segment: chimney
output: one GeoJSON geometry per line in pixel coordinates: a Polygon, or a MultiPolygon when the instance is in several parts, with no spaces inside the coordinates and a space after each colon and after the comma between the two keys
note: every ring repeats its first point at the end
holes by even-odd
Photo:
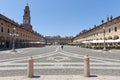
{"type": "Polygon", "coordinates": [[[107,17],[107,21],[109,22],[109,17],[107,17]]]}
{"type": "Polygon", "coordinates": [[[94,29],[96,26],[97,25],[94,25],[94,29]]]}
{"type": "Polygon", "coordinates": [[[104,21],[104,20],[101,21],[103,25],[104,21]]]}
{"type": "Polygon", "coordinates": [[[110,19],[111,20],[114,18],[111,16],[110,19]]]}

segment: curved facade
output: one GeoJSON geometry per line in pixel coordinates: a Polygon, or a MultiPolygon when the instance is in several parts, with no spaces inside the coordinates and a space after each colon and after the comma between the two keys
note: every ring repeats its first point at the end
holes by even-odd
{"type": "Polygon", "coordinates": [[[81,32],[80,31],[80,35],[79,33],[74,39],[73,42],[76,43],[81,43],[85,41],[101,40],[104,40],[104,38],[103,33],[104,35],[104,29],[105,31],[105,40],[114,40],[120,39],[120,16],[117,17],[113,19],[112,18],[111,16],[109,21],[109,18],[107,18],[107,22],[103,23],[105,22],[102,20],[102,24],[98,26],[93,26],[95,27],[89,30],[85,30],[81,32]]]}

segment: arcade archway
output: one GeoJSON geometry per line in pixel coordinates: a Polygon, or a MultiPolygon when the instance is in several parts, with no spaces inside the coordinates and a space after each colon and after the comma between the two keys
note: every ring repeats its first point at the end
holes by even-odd
{"type": "Polygon", "coordinates": [[[5,38],[2,36],[0,36],[0,48],[5,48],[5,38]]]}

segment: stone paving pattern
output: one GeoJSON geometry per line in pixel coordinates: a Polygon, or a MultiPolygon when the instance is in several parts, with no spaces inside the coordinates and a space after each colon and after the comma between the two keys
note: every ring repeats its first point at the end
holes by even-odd
{"type": "MultiPolygon", "coordinates": [[[[87,49],[74,46],[64,46],[64,50],[61,50],[59,46],[45,46],[47,47],[38,48],[32,47],[34,48],[27,48],[17,49],[18,52],[14,54],[10,54],[10,52],[9,50],[5,51],[0,51],[0,77],[7,77],[18,76],[18,77],[27,75],[27,61],[30,56],[33,56],[35,64],[35,68],[34,73],[37,77],[37,75],[42,75],[46,76],[46,77],[50,75],[52,76],[57,75],[57,76],[64,75],[69,76],[73,75],[80,76],[84,74],[83,67],[84,67],[83,62],[84,55],[88,54],[90,57],[91,76],[92,75],[108,76],[115,77],[119,77],[120,73],[120,51],[118,50],[110,50],[106,52],[101,50],[99,50],[87,49]]],[[[91,78],[87,80],[94,80],[94,78],[91,78]]],[[[66,79],[69,80],[73,80],[71,79],[66,79]]],[[[54,80],[58,80],[60,79],[56,79],[54,80]]],[[[0,80],[4,80],[2,79],[0,79],[0,80]]],[[[116,80],[118,80],[117,79],[113,79],[116,80]]],[[[102,79],[105,80],[107,79],[102,79]]],[[[95,79],[97,80],[97,78],[95,79]]],[[[16,80],[18,80],[17,78],[16,80]]],[[[35,80],[37,80],[36,78],[35,80]]],[[[64,78],[63,80],[65,80],[64,78]]],[[[99,78],[98,80],[100,80],[99,78]]],[[[120,77],[119,79],[120,80],[120,77]]]]}
{"type": "Polygon", "coordinates": [[[23,76],[15,77],[0,77],[0,80],[120,80],[120,77],[116,76],[117,77],[107,76],[100,76],[88,77],[84,77],[79,75],[75,76],[77,75],[70,75],[72,76],[68,75],[58,75],[60,76],[56,75],[48,75],[50,76],[46,75],[48,76],[44,75],[40,75],[42,76],[37,76],[33,78],[28,78],[23,76]]]}

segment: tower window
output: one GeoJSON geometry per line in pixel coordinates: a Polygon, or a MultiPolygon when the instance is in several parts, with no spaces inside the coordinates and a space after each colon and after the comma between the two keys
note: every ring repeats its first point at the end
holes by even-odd
{"type": "Polygon", "coordinates": [[[25,14],[27,14],[27,11],[25,11],[25,14]]]}

